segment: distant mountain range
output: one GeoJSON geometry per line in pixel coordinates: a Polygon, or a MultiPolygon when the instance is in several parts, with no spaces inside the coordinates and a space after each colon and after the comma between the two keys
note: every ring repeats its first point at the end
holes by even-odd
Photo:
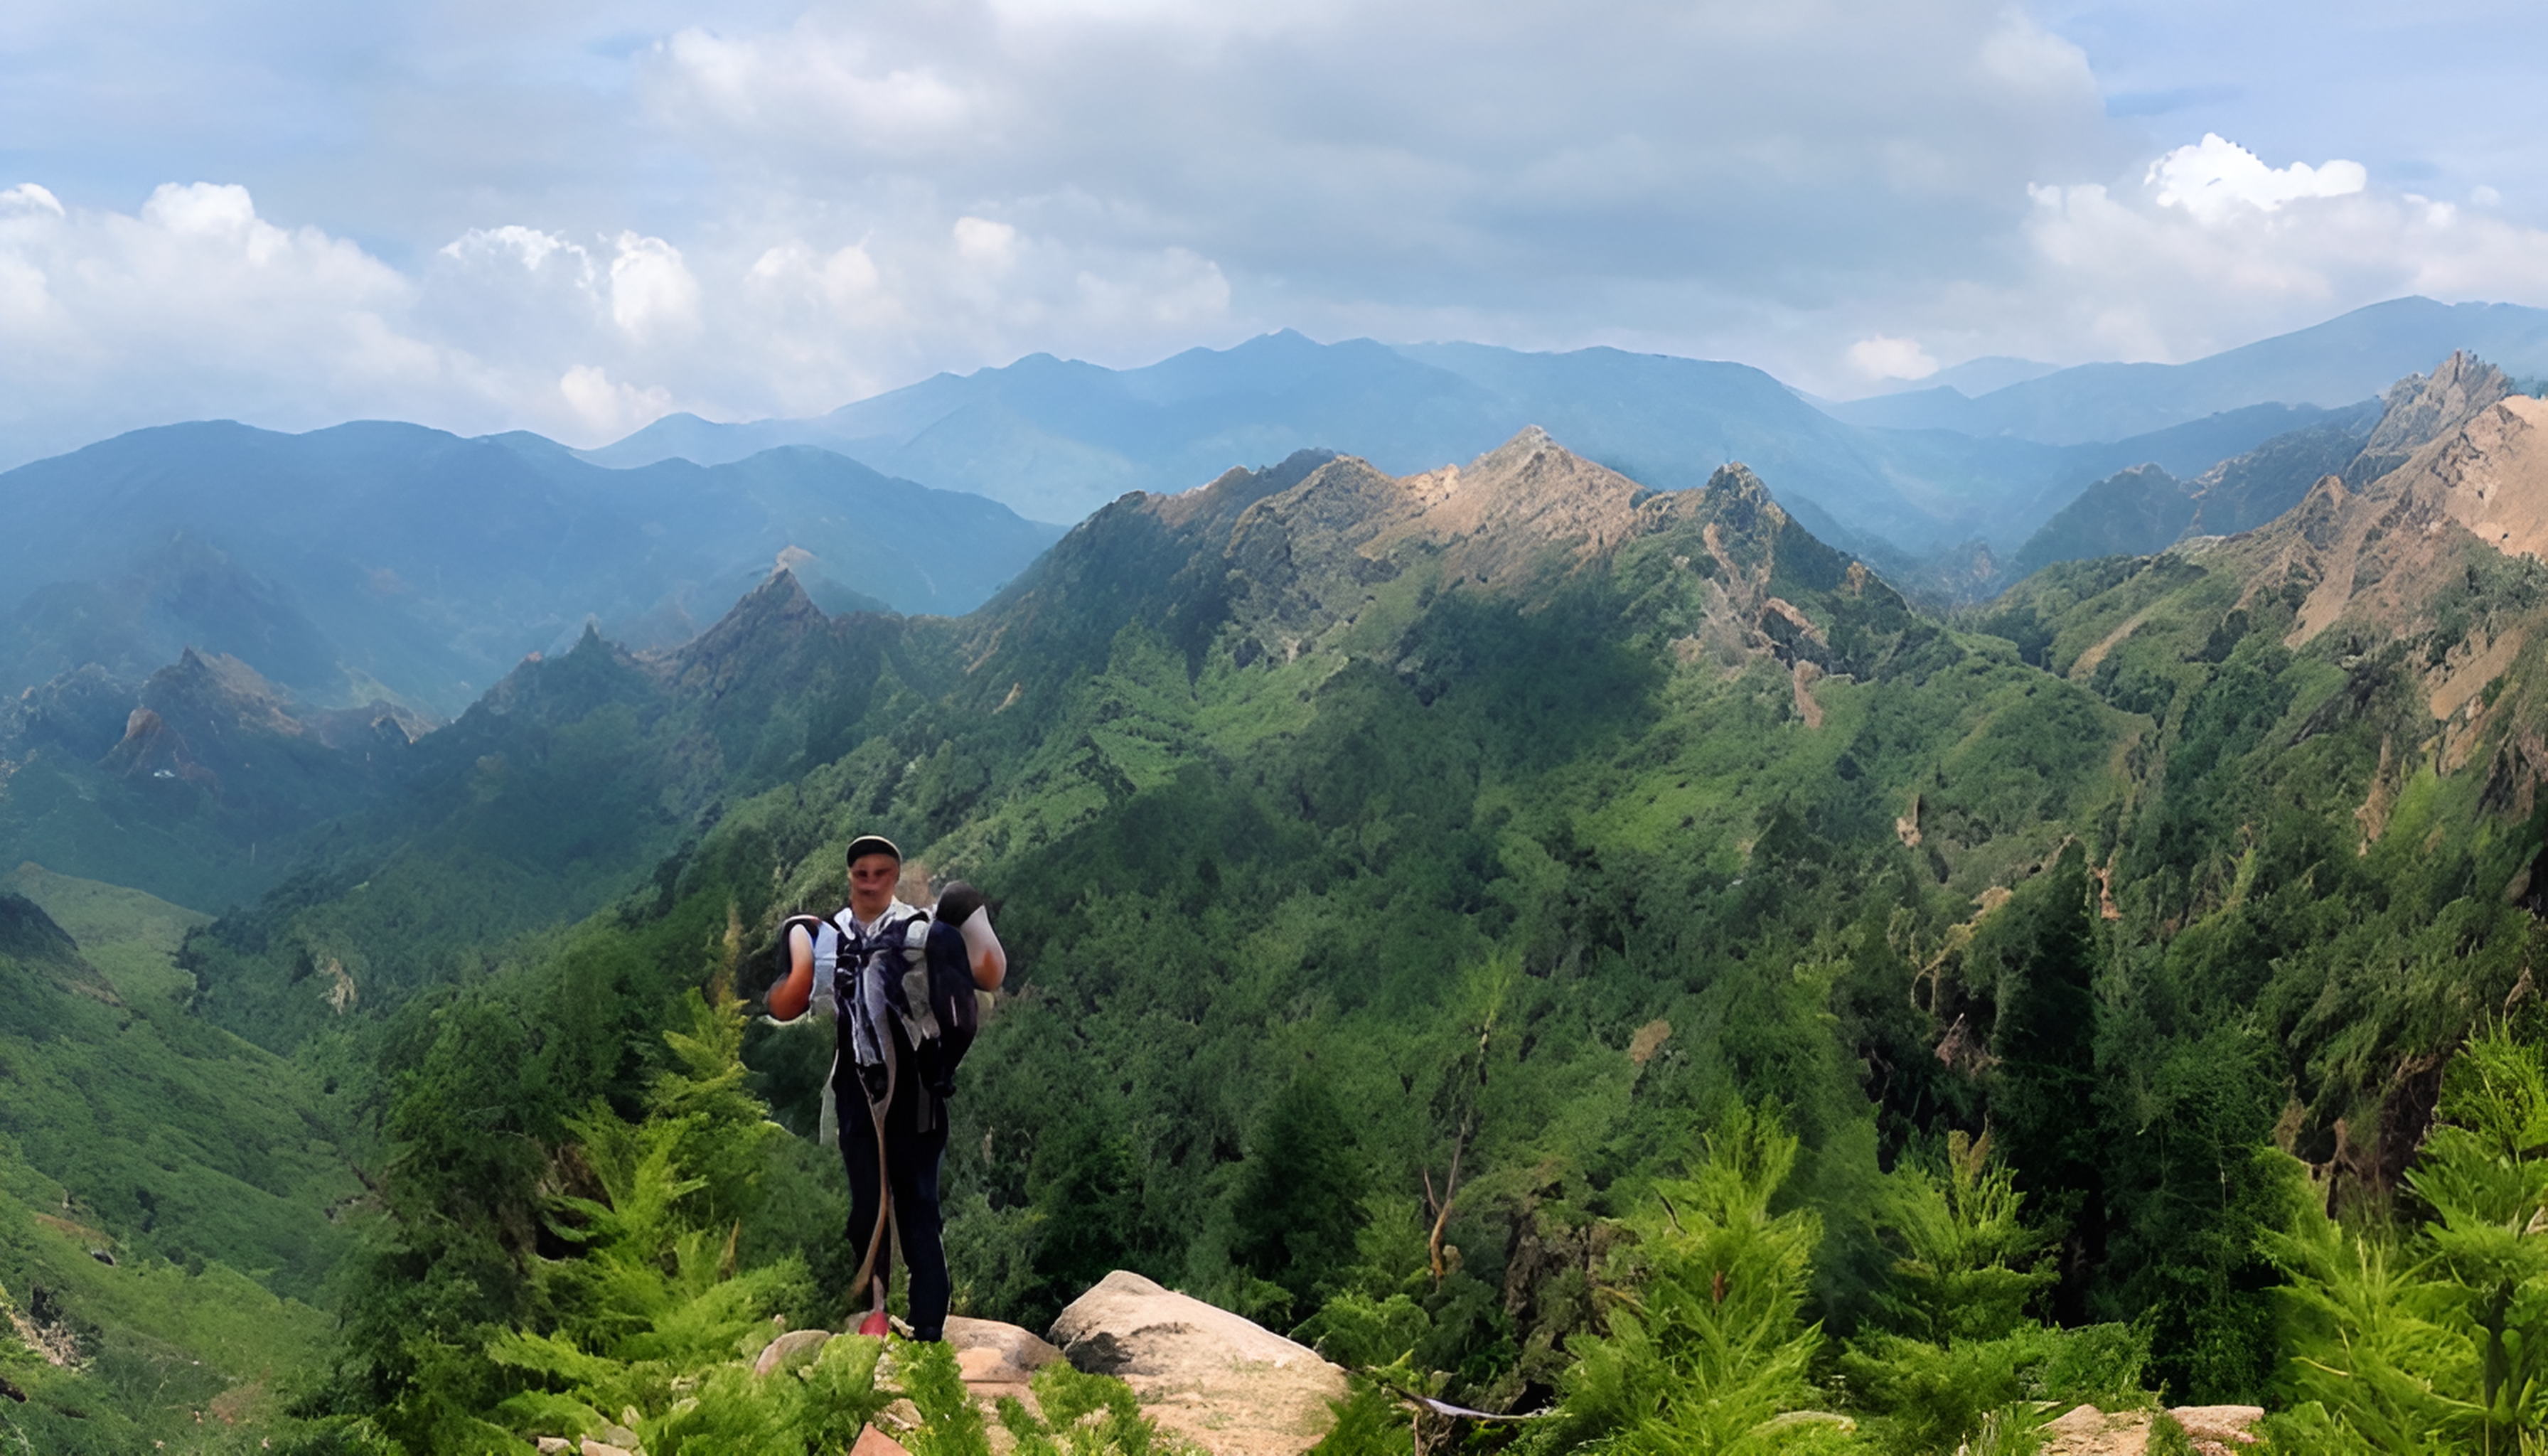
{"type": "Polygon", "coordinates": [[[625,468],[676,458],[718,463],[788,443],[837,450],[886,472],[990,497],[1035,519],[1076,520],[1130,490],[1166,494],[1192,489],[1228,468],[1269,463],[1305,447],[1351,453],[1389,471],[1410,473],[1476,456],[1534,423],[1576,450],[1657,490],[1697,488],[1723,463],[1742,461],[1819,534],[1883,561],[1901,561],[1978,537],[2010,551],[2094,479],[2147,460],[2189,474],[2319,417],[2318,407],[2270,404],[2182,419],[2139,439],[2055,445],[1939,430],[1868,429],[1831,416],[1768,374],[1745,365],[1597,349],[1542,354],[1465,343],[1389,346],[1363,339],[1324,345],[1285,330],[1222,351],[1194,349],[1148,367],[1119,371],[1040,354],[966,376],[944,375],[811,418],[723,425],[677,413],[584,458],[625,468]]]}
{"type": "MultiPolygon", "coordinates": [[[[589,618],[637,649],[675,645],[782,560],[824,608],[960,614],[988,598],[1074,521],[1131,490],[1169,496],[1305,449],[1353,454],[1400,474],[1475,457],[1529,425],[1653,490],[1694,489],[1729,461],[1747,464],[1801,523],[1936,602],[1964,599],[2011,578],[1992,559],[2035,565],[2134,542],[2152,550],[2193,519],[2177,487],[2276,441],[2311,435],[2349,460],[2387,383],[2474,347],[2519,378],[2548,370],[2548,311],[2405,299],[2189,365],[2095,365],[2053,371],[2022,359],[1978,359],[1938,375],[1952,384],[1846,404],[1817,404],[1748,366],[1597,349],[1539,354],[1475,344],[1319,343],[1289,331],[1122,371],[1039,355],[963,377],[945,375],[812,418],[724,425],[676,414],[605,448],[581,453],[527,432],[468,439],[413,425],[366,421],[295,436],[215,421],[144,430],[0,475],[0,688],[12,693],[93,664],[131,692],[188,648],[236,658],[297,702],[332,707],[392,701],[441,717],[456,712],[528,652],[565,648],[589,618]],[[2078,504],[2091,486],[2147,466],[2171,499],[2078,504]]],[[[2296,498],[2306,462],[2288,451],[2257,500],[2296,498]]]]}
{"type": "Polygon", "coordinates": [[[638,647],[682,642],[784,559],[827,608],[957,613],[977,605],[1060,534],[988,500],[889,478],[836,453],[788,447],[709,466],[667,460],[636,470],[605,470],[535,434],[467,439],[415,425],[365,421],[294,436],[213,421],[142,430],[0,475],[0,689],[16,692],[88,663],[136,681],[190,647],[233,656],[304,699],[325,705],[395,698],[449,716],[467,705],[527,653],[570,646],[589,617],[638,647]]]}
{"type": "Polygon", "coordinates": [[[2359,407],[2222,462],[2195,478],[2179,480],[2157,464],[2135,467],[2095,484],[2054,516],[2014,557],[1994,586],[2015,583],[2053,563],[2111,556],[2147,556],[2187,539],[2240,534],[2266,525],[2300,503],[2317,483],[2331,476],[2356,489],[2403,465],[2412,454],[2516,391],[2502,369],[2458,351],[2427,374],[2411,374],[2388,390],[2379,407],[2359,407]]]}
{"type": "MultiPolygon", "coordinates": [[[[2428,372],[2453,350],[2470,350],[2520,379],[2548,374],[2548,311],[2502,304],[2445,305],[2420,297],[2396,300],[2354,311],[2323,323],[2180,365],[2097,363],[1994,385],[1992,373],[1977,371],[1969,380],[1942,372],[1934,387],[1823,407],[1837,417],[1866,426],[1952,430],[1972,435],[1999,435],[2054,444],[2120,439],[2264,402],[2336,408],[2371,398],[2405,375],[2428,372]]],[[[2019,365],[2025,361],[1993,360],[1974,364],[2019,365]]]]}

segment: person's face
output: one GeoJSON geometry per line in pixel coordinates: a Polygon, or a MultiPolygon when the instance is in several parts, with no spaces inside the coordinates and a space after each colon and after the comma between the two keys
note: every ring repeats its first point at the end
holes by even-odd
{"type": "Polygon", "coordinates": [[[892,855],[868,854],[852,863],[848,868],[851,906],[862,920],[868,919],[891,903],[900,872],[900,864],[892,855]]]}

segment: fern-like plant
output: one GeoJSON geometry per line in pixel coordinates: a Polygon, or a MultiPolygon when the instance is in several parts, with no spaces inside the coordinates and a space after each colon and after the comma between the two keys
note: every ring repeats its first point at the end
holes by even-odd
{"type": "Polygon", "coordinates": [[[1659,1184],[1652,1204],[1631,1221],[1637,1238],[1613,1265],[1608,1336],[1581,1337],[1570,1345],[1575,1360],[1564,1377],[1566,1420],[1541,1436],[1544,1444],[1586,1439],[1592,1450],[1626,1456],[1727,1456],[1839,1449],[1853,1441],[1854,1424],[1817,1409],[1808,1371],[1823,1336],[1801,1317],[1820,1221],[1803,1209],[1773,1216],[1770,1203],[1793,1167],[1798,1142],[1770,1112],[1739,1109],[1707,1137],[1707,1158],[1691,1176],[1659,1184]]]}
{"type": "Polygon", "coordinates": [[[2300,1401],[2274,1424],[2276,1445],[2332,1450],[2524,1452],[2548,1445],[2548,1074],[2539,1049],[2497,1025],[2470,1040],[2446,1069],[2434,1125],[2406,1183],[2426,1216],[2401,1229],[2347,1229],[2298,1195],[2288,1228],[2266,1240],[2267,1253],[2285,1270],[2289,1336],[2285,1378],[2300,1401]]]}

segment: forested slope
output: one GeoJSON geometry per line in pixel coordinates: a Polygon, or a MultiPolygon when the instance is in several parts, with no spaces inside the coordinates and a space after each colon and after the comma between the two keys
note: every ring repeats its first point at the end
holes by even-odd
{"type": "Polygon", "coordinates": [[[962,1307],[1035,1324],[1107,1268],[1131,1267],[1474,1403],[1566,1402],[1551,1449],[1652,1418],[1675,1449],[1722,1449],[1690,1390],[1755,1415],[1836,1404],[1861,1420],[1776,1429],[1938,1450],[2052,1399],[2333,1400],[2295,1378],[2286,1289],[2308,1287],[2329,1209],[2409,1231],[2437,1199],[2402,1191],[2428,1126],[2497,1127],[2443,1069],[2491,1017],[2534,1032],[2542,574],[2534,401],[2415,398],[2448,415],[2378,481],[2321,484],[2294,513],[2248,536],[2047,571],[1961,626],[1937,622],[1798,526],[1737,466],[1695,491],[1654,494],[1530,432],[1468,466],[1402,478],[1322,455],[1103,509],[966,619],[824,618],[782,575],[679,653],[633,658],[592,637],[422,741],[413,794],[345,827],[338,859],[188,943],[202,1013],[311,1067],[342,1067],[383,1211],[345,1284],[329,1376],[297,1388],[305,1440],[496,1450],[597,1387],[508,1330],[629,1352],[705,1300],[807,1320],[838,1315],[840,1176],[808,1141],[821,1037],[739,1021],[784,913],[837,900],[841,847],[857,831],[893,834],[927,875],[967,877],[995,894],[1015,979],[966,1070],[948,1166],[962,1307]],[[703,1180],[661,1231],[664,1270],[728,1247],[727,1272],[628,1307],[594,1281],[626,1241],[638,1149],[703,1180]],[[1741,1316],[1765,1363],[1709,1374],[1660,1329],[1741,1316]],[[1603,1288],[1683,1300],[1633,1318],[1603,1288]],[[795,1136],[752,1136],[763,1101],[795,1136]]]}

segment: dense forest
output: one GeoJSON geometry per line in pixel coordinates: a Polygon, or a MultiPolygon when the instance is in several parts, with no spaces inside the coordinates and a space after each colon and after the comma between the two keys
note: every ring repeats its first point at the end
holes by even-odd
{"type": "MultiPolygon", "coordinates": [[[[946,1361],[845,1338],[784,1380],[754,1382],[737,1363],[781,1323],[837,1324],[850,1269],[838,1157],[812,1140],[829,1033],[756,1017],[783,916],[837,905],[847,840],[893,835],[919,877],[984,886],[1016,967],[953,1102],[948,1233],[959,1311],[1038,1327],[1109,1269],[1135,1269],[1309,1342],[1364,1376],[1326,1444],[1333,1456],[1414,1449],[1399,1391],[1549,1416],[1459,1437],[1556,1451],[2028,1450],[2065,1405],[2261,1404],[2274,1450],[2532,1449],[2548,1429],[2548,1022],[2537,987],[2548,762],[2548,566],[2475,533],[2459,510],[2471,431],[2532,417],[2500,375],[2468,365],[2392,394],[2379,469],[2328,480],[2263,529],[2045,570],[1961,617],[1931,615],[1794,522],[1740,466],[1691,491],[1653,493],[1532,431],[1470,465],[1402,480],[1320,453],[1099,511],[979,611],[958,619],[823,614],[782,572],[690,645],[639,657],[591,634],[415,743],[398,784],[317,830],[279,887],[219,919],[29,867],[0,906],[0,1260],[7,1427],[28,1450],[511,1451],[619,1424],[655,1454],[835,1449],[897,1395],[920,1410],[919,1456],[990,1449],[946,1361]]],[[[999,1432],[1019,1448],[1139,1454],[1159,1438],[1117,1386],[1061,1372],[999,1432]]]]}

